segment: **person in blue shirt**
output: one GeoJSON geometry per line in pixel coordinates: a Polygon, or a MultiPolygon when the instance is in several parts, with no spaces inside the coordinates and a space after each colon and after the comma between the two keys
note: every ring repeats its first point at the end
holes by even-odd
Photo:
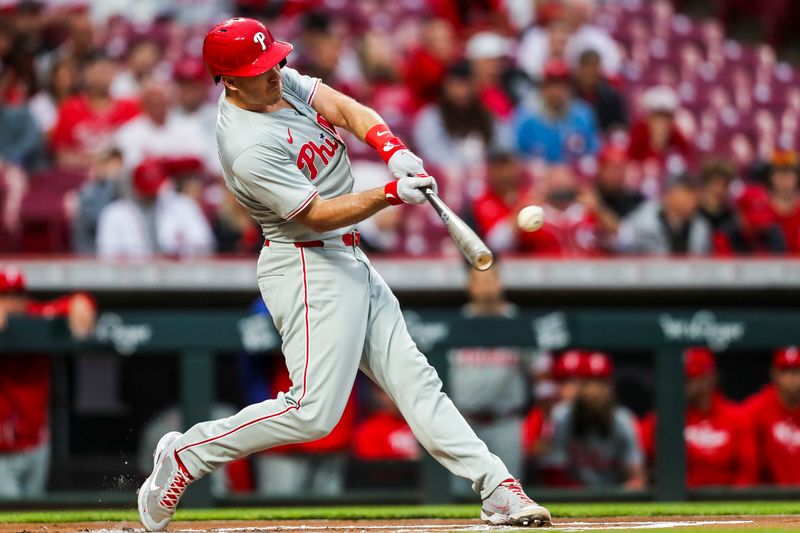
{"type": "Polygon", "coordinates": [[[593,110],[589,106],[572,95],[569,69],[563,61],[554,59],[545,63],[540,90],[536,97],[524,103],[518,108],[514,121],[518,150],[527,157],[545,160],[549,163],[571,163],[585,156],[596,154],[599,148],[598,130],[593,110]]]}

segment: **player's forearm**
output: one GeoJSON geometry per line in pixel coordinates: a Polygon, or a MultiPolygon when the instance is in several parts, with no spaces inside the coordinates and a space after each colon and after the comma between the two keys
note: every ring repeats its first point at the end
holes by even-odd
{"type": "Polygon", "coordinates": [[[361,192],[353,193],[330,199],[315,198],[307,208],[296,216],[295,220],[315,231],[321,233],[352,225],[358,223],[390,205],[383,188],[376,188],[361,192]]]}

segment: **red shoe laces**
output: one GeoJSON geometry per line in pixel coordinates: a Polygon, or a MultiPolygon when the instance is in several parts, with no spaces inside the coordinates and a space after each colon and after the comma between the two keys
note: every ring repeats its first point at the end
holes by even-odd
{"type": "Polygon", "coordinates": [[[169,481],[167,488],[164,490],[159,503],[164,507],[170,509],[174,509],[180,499],[180,497],[192,480],[191,476],[183,469],[182,465],[178,465],[175,472],[169,481]]]}
{"type": "Polygon", "coordinates": [[[535,503],[531,498],[526,495],[518,479],[504,483],[505,487],[519,497],[526,503],[535,503]]]}

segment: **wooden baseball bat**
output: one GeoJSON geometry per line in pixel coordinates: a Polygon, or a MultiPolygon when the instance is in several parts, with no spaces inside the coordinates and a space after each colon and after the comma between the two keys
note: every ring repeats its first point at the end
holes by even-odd
{"type": "Polygon", "coordinates": [[[440,217],[457,246],[473,268],[480,271],[485,271],[493,265],[493,255],[489,248],[471,228],[444,203],[432,189],[428,188],[423,191],[427,199],[440,217]]]}

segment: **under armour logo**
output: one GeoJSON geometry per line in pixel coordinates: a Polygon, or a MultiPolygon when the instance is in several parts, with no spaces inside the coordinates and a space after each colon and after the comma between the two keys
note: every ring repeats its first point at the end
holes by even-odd
{"type": "Polygon", "coordinates": [[[261,46],[264,51],[267,49],[265,42],[265,38],[266,38],[265,34],[263,32],[259,32],[255,34],[253,39],[254,43],[256,42],[260,43],[261,46]]]}

